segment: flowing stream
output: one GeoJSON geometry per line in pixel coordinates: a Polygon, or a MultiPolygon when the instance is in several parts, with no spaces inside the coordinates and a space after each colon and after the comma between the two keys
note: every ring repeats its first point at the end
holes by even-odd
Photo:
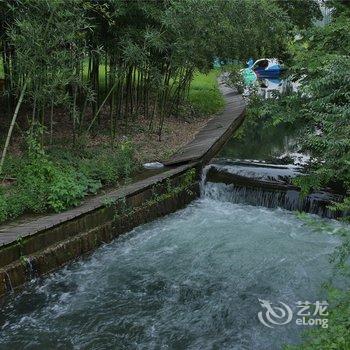
{"type": "MultiPolygon", "coordinates": [[[[166,217],[141,226],[100,248],[90,256],[73,263],[48,277],[31,282],[18,294],[8,296],[3,302],[0,317],[0,350],[27,349],[162,349],[273,350],[282,349],[284,344],[294,344],[300,341],[302,332],[310,326],[296,325],[297,302],[327,300],[322,284],[332,278],[334,271],[328,259],[342,240],[335,234],[341,226],[339,222],[310,215],[317,223],[316,228],[326,222],[327,229],[319,230],[283,207],[295,210],[297,202],[275,192],[267,193],[211,182],[208,166],[204,171],[201,186],[201,197],[186,208],[166,217]],[[293,319],[274,318],[277,324],[262,324],[259,318],[260,312],[266,322],[266,310],[260,303],[272,302],[275,309],[283,304],[290,308],[288,315],[293,319]]],[[[256,168],[234,164],[235,159],[255,159],[275,163],[278,158],[285,164],[292,160],[296,165],[303,156],[298,153],[294,130],[256,127],[239,140],[232,139],[220,154],[223,158],[213,165],[226,171],[226,176],[246,176],[254,180],[284,182],[294,173],[294,168],[259,168],[259,172],[252,172],[256,168]]]]}
{"type": "Polygon", "coordinates": [[[325,220],[331,228],[326,232],[317,232],[289,211],[232,203],[227,198],[225,185],[208,183],[203,185],[201,198],[195,201],[185,209],[151,223],[138,227],[131,232],[100,248],[91,256],[72,264],[47,278],[31,282],[19,295],[7,297],[3,304],[0,319],[0,349],[241,349],[280,349],[284,343],[297,343],[304,328],[292,322],[270,329],[259,322],[257,315],[262,309],[258,299],[287,303],[295,312],[297,301],[308,301],[324,300],[325,296],[320,286],[333,274],[328,256],[340,242],[334,232],[341,226],[337,221],[325,220]]]}

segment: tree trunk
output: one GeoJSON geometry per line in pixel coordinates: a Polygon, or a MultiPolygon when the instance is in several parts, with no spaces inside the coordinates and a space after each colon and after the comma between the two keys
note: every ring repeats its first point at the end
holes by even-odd
{"type": "Polygon", "coordinates": [[[18,114],[21,104],[22,104],[26,89],[27,85],[27,82],[25,82],[22,89],[21,93],[14,112],[12,120],[10,126],[5,143],[0,163],[0,174],[2,174],[3,168],[4,163],[8,149],[14,126],[15,125],[18,114]]]}

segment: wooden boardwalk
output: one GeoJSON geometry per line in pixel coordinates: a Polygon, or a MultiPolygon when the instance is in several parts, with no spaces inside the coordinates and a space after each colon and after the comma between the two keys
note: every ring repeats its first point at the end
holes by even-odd
{"type": "Polygon", "coordinates": [[[93,211],[104,206],[107,199],[111,199],[116,200],[124,198],[131,194],[134,194],[142,191],[164,180],[182,173],[187,170],[193,167],[195,164],[191,163],[168,170],[164,172],[147,178],[128,185],[123,186],[115,190],[110,191],[105,194],[88,198],[79,206],[63,212],[44,215],[30,219],[19,220],[6,224],[0,225],[0,251],[2,246],[16,242],[18,239],[34,235],[42,231],[51,229],[65,222],[76,219],[93,211]]]}
{"type": "Polygon", "coordinates": [[[231,89],[220,83],[220,87],[225,99],[225,108],[222,113],[209,120],[206,126],[196,134],[195,138],[186,145],[164,164],[169,166],[168,170],[160,174],[155,175],[109,192],[105,195],[101,195],[91,198],[87,198],[80,206],[61,213],[44,215],[34,218],[20,218],[15,221],[6,224],[0,225],[0,247],[13,243],[18,239],[38,233],[41,231],[50,229],[65,222],[86,214],[95,210],[103,205],[103,201],[106,196],[117,198],[142,190],[166,178],[182,172],[198,163],[204,163],[210,160],[230,138],[232,133],[239,125],[243,119],[244,115],[245,105],[243,98],[231,89]]]}
{"type": "Polygon", "coordinates": [[[205,127],[198,132],[193,140],[186,145],[177,152],[168,160],[163,163],[166,165],[176,165],[196,161],[203,159],[210,159],[228,139],[224,134],[231,134],[239,125],[243,119],[245,108],[245,103],[241,95],[239,95],[232,89],[220,82],[220,89],[223,94],[225,101],[225,109],[221,114],[209,120],[205,127]]]}
{"type": "Polygon", "coordinates": [[[50,230],[59,225],[90,213],[104,206],[103,202],[106,197],[112,197],[116,199],[138,192],[142,191],[163,180],[182,173],[190,168],[206,162],[211,159],[230,138],[232,133],[239,125],[243,118],[245,108],[245,104],[241,95],[237,95],[234,91],[223,84],[220,84],[220,89],[225,97],[226,106],[223,112],[211,119],[203,129],[197,134],[193,140],[185,146],[170,159],[163,163],[168,166],[163,173],[151,176],[126,186],[110,191],[106,194],[88,198],[83,202],[81,206],[56,214],[49,214],[31,218],[20,218],[15,221],[6,224],[0,225],[0,250],[7,245],[15,243],[18,239],[35,235],[46,230],[50,230]]]}

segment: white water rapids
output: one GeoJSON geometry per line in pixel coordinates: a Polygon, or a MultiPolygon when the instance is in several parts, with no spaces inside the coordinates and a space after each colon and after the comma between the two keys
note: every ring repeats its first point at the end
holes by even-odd
{"type": "Polygon", "coordinates": [[[275,303],[284,302],[295,312],[296,302],[308,300],[313,302],[326,298],[320,286],[333,274],[328,256],[341,241],[332,233],[341,225],[335,221],[325,220],[333,228],[328,232],[316,232],[292,213],[281,209],[270,209],[242,204],[232,203],[225,197],[225,185],[207,183],[203,189],[201,198],[195,201],[186,208],[166,217],[142,226],[102,247],[90,256],[73,263],[48,277],[31,283],[18,295],[8,297],[3,304],[0,319],[0,349],[221,349],[243,349],[266,350],[281,349],[283,344],[298,342],[303,328],[292,322],[286,325],[269,328],[260,323],[257,316],[262,309],[258,299],[268,300],[275,303]]]}

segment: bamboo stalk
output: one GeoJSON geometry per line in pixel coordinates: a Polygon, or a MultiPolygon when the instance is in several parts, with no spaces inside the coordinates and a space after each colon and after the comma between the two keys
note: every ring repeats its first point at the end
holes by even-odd
{"type": "Polygon", "coordinates": [[[25,93],[27,86],[27,82],[25,82],[22,88],[22,90],[18,101],[14,112],[10,126],[5,143],[0,162],[0,174],[2,174],[3,168],[4,163],[9,146],[12,134],[20,108],[24,98],[25,93]]]}

